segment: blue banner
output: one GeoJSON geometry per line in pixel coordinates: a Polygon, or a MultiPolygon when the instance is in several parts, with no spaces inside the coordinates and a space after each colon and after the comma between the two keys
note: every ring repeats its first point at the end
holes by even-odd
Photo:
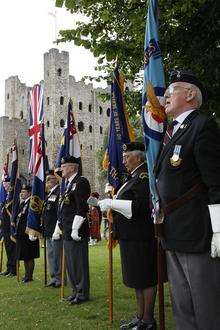
{"type": "Polygon", "coordinates": [[[166,117],[164,109],[164,98],[165,84],[163,64],[162,57],[159,45],[158,30],[158,7],[157,0],[150,0],[149,3],[147,16],[145,37],[144,52],[144,80],[142,98],[142,118],[143,122],[144,138],[148,168],[149,175],[150,189],[152,197],[152,201],[154,206],[158,200],[156,189],[155,179],[153,171],[156,159],[161,145],[161,141],[163,140],[165,123],[166,117]]]}
{"type": "Polygon", "coordinates": [[[123,163],[123,144],[128,143],[134,140],[134,133],[132,128],[129,123],[127,113],[123,96],[124,88],[124,82],[119,72],[118,67],[114,71],[114,78],[113,82],[111,86],[111,106],[110,123],[110,127],[108,143],[106,154],[103,163],[103,167],[108,168],[108,183],[112,186],[117,190],[122,185],[122,181],[125,170],[123,163]]]}

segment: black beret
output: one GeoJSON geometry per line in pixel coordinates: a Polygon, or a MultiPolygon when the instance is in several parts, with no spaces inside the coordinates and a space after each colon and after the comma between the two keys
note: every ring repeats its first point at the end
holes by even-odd
{"type": "Polygon", "coordinates": [[[65,156],[67,157],[63,157],[61,160],[61,165],[63,164],[70,163],[75,164],[73,163],[80,164],[80,158],[76,158],[73,156],[65,156]]]}
{"type": "Polygon", "coordinates": [[[23,184],[21,189],[23,190],[27,190],[25,191],[31,192],[32,190],[32,189],[31,185],[25,184],[23,184]]]}
{"type": "Polygon", "coordinates": [[[190,71],[176,70],[174,70],[170,72],[170,84],[174,83],[175,82],[184,82],[192,84],[198,87],[202,93],[203,101],[205,101],[207,97],[207,92],[201,81],[195,76],[195,74],[190,71]]]}
{"type": "Polygon", "coordinates": [[[134,151],[136,150],[141,151],[145,151],[145,148],[143,143],[137,142],[129,142],[131,143],[124,144],[123,147],[123,151],[126,152],[134,151]]]}

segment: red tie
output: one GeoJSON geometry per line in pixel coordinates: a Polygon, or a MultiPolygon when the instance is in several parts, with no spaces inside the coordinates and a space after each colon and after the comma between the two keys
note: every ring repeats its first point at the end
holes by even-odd
{"type": "Polygon", "coordinates": [[[163,145],[164,146],[169,142],[172,137],[173,132],[174,128],[175,125],[178,124],[178,121],[175,120],[169,124],[168,125],[164,136],[163,145]]]}

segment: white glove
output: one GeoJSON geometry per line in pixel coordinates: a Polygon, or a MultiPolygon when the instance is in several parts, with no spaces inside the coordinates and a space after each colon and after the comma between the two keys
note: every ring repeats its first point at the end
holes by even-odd
{"type": "Polygon", "coordinates": [[[102,212],[107,210],[110,209],[111,209],[120,213],[124,216],[129,219],[132,217],[132,210],[131,205],[132,207],[132,201],[130,200],[125,200],[109,199],[106,199],[99,201],[98,204],[102,212]]]}
{"type": "Polygon", "coordinates": [[[213,258],[220,257],[220,233],[213,233],[213,235],[211,243],[211,257],[213,258]]]}
{"type": "Polygon", "coordinates": [[[104,199],[100,201],[98,201],[98,204],[102,212],[109,210],[107,209],[112,209],[112,199],[104,199]]]}
{"type": "Polygon", "coordinates": [[[72,229],[71,236],[73,240],[77,241],[81,240],[81,237],[78,236],[78,231],[80,228],[85,219],[81,216],[77,215],[75,215],[72,226],[72,229]]]}
{"type": "Polygon", "coordinates": [[[52,236],[52,240],[59,240],[61,235],[62,235],[62,232],[59,227],[58,223],[57,221],[54,232],[52,236]]]}
{"type": "Polygon", "coordinates": [[[220,204],[211,204],[213,205],[208,205],[211,221],[212,226],[213,234],[211,245],[211,257],[213,258],[220,257],[220,219],[219,215],[220,209],[220,204]]]}
{"type": "Polygon", "coordinates": [[[29,233],[29,240],[32,241],[36,241],[37,239],[37,237],[33,235],[30,235],[29,233]]]}

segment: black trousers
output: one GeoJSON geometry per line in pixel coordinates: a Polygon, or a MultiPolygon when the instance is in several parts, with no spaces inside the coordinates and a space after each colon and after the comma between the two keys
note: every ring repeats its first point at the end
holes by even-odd
{"type": "Polygon", "coordinates": [[[16,273],[16,245],[10,238],[10,236],[7,232],[6,234],[3,230],[3,235],[5,247],[7,258],[7,264],[6,262],[7,271],[14,274],[16,273]]]}

